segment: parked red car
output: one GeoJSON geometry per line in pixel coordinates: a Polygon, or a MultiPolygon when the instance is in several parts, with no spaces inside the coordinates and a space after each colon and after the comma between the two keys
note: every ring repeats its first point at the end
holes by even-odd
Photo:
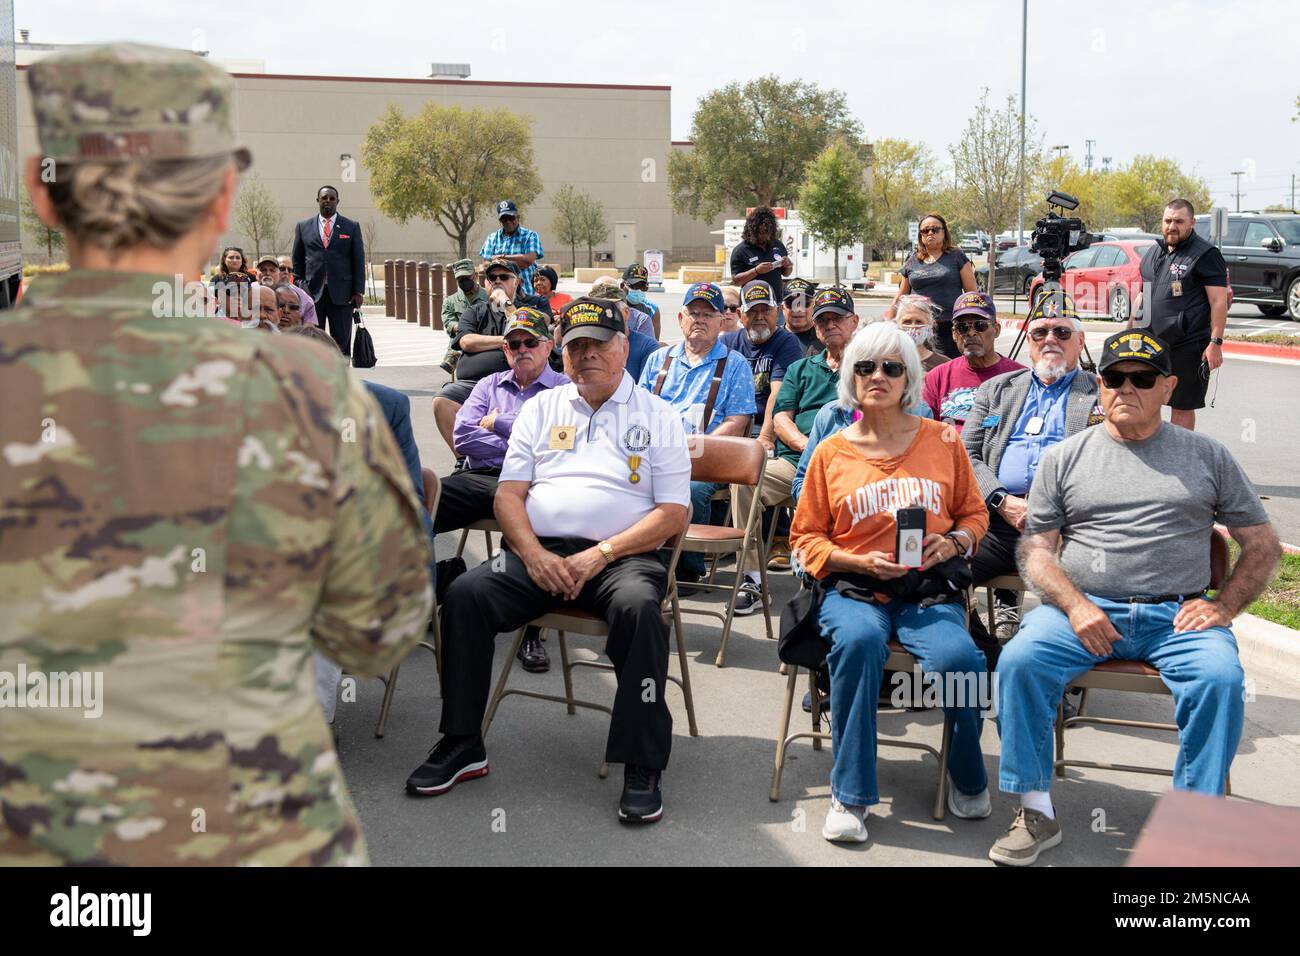
{"type": "MultiPolygon", "coordinates": [[[[1064,260],[1061,286],[1073,298],[1079,315],[1106,316],[1118,322],[1126,322],[1130,316],[1133,302],[1141,290],[1140,262],[1147,249],[1155,243],[1150,239],[1099,242],[1074,253],[1064,260]]],[[[1030,301],[1035,302],[1043,282],[1041,274],[1031,282],[1030,301]]]]}

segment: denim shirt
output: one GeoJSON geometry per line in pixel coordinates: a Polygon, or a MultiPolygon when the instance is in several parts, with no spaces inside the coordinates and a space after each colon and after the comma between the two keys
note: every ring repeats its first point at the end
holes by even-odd
{"type": "Polygon", "coordinates": [[[1023,496],[1027,493],[1045,451],[1066,438],[1066,412],[1071,385],[1078,371],[1077,368],[1049,385],[1043,384],[1035,372],[1031,372],[1030,387],[1021,413],[1014,429],[1009,438],[998,468],[998,480],[1011,495],[1023,496]],[[1030,421],[1036,418],[1042,420],[1038,431],[1031,435],[1027,429],[1030,421]]]}

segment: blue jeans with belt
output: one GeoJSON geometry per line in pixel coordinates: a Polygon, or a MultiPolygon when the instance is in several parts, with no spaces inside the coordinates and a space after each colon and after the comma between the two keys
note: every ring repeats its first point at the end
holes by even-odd
{"type": "MultiPolygon", "coordinates": [[[[822,633],[832,644],[827,658],[831,685],[831,720],[834,761],[831,777],[832,794],[847,806],[869,806],[879,802],[876,766],[877,709],[889,639],[893,636],[920,661],[923,673],[939,675],[969,675],[972,686],[988,665],[965,627],[965,612],[959,604],[941,604],[923,608],[897,599],[887,604],[865,603],[828,589],[818,617],[822,633]]],[[[945,712],[953,722],[948,768],[955,786],[962,794],[975,795],[986,789],[988,783],[979,742],[981,726],[980,709],[975,699],[958,706],[944,697],[945,712]]],[[[960,682],[945,679],[942,686],[949,688],[960,682]]]]}
{"type": "Polygon", "coordinates": [[[1054,723],[1057,705],[1067,684],[1099,663],[1111,659],[1145,661],[1156,667],[1174,699],[1176,724],[1179,728],[1179,748],[1173,776],[1174,788],[1214,795],[1223,794],[1227,774],[1241,735],[1244,717],[1243,674],[1232,630],[1221,627],[1175,634],[1172,625],[1181,603],[1142,604],[1087,595],[1108,617],[1120,636],[1106,656],[1093,655],[1080,642],[1063,611],[1045,604],[1027,613],[1016,635],[1003,649],[997,665],[998,709],[1002,751],[999,786],[1002,791],[1013,793],[1050,789],[1054,762],[1054,723]]]}

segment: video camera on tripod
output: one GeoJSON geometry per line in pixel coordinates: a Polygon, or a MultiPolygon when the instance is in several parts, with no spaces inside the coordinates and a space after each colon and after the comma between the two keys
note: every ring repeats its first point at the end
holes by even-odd
{"type": "MultiPolygon", "coordinates": [[[[1078,217],[1064,217],[1055,210],[1072,211],[1079,206],[1079,199],[1055,189],[1045,197],[1049,208],[1048,215],[1036,221],[1029,248],[1043,259],[1042,283],[1037,296],[1030,304],[1031,316],[1035,305],[1046,297],[1055,295],[1058,301],[1058,309],[1063,309],[1065,301],[1061,284],[1062,260],[1073,252],[1086,248],[1103,237],[1087,232],[1085,223],[1078,217]]],[[[1021,327],[1011,351],[1011,357],[1014,361],[1025,338],[1028,321],[1027,317],[1021,327]]],[[[1085,342],[1083,367],[1090,371],[1093,364],[1085,342]]]]}

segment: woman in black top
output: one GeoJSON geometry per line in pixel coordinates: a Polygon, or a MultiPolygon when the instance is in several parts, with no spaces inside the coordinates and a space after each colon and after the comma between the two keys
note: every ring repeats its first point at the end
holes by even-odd
{"type": "Polygon", "coordinates": [[[793,270],[793,263],[786,248],[779,239],[779,228],[774,214],[768,206],[759,206],[750,213],[746,220],[741,243],[735,247],[731,255],[730,264],[732,281],[738,288],[755,279],[764,279],[772,289],[775,304],[783,302],[783,277],[789,276],[793,270]]]}
{"type": "Polygon", "coordinates": [[[899,293],[884,314],[885,319],[895,319],[899,298],[914,293],[927,296],[939,310],[934,327],[934,345],[938,351],[954,359],[960,354],[952,338],[952,309],[956,298],[965,291],[977,291],[973,268],[967,257],[953,244],[946,220],[941,216],[932,212],[921,219],[918,248],[902,267],[899,293]]]}

